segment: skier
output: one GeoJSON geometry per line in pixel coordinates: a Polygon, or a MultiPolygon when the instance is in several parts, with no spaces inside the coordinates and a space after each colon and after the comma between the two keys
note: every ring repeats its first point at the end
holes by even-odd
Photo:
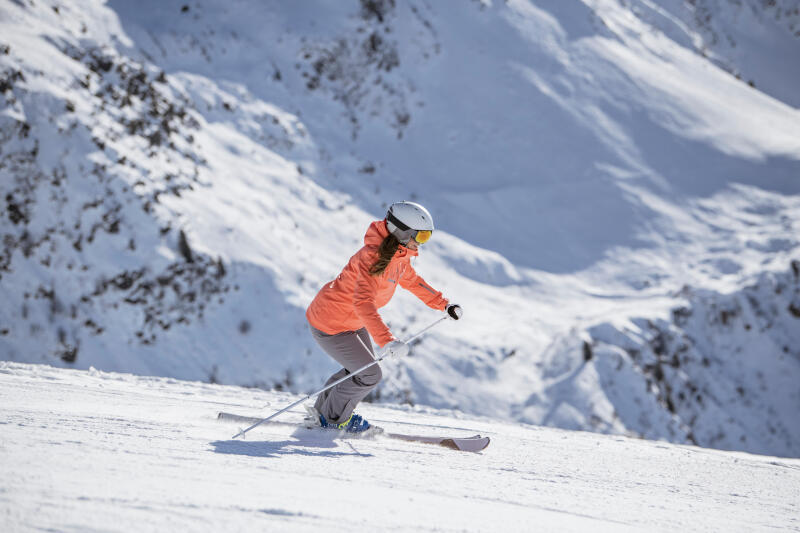
{"type": "MultiPolygon", "coordinates": [[[[364,237],[364,245],[349,261],[337,278],[323,286],[309,306],[306,313],[313,337],[323,350],[344,367],[326,381],[332,383],[375,359],[370,335],[388,356],[404,356],[410,351],[407,344],[395,338],[378,313],[378,309],[387,304],[392,297],[398,285],[410,291],[431,308],[447,312],[453,320],[461,317],[461,307],[450,302],[417,275],[410,263],[411,258],[418,255],[418,247],[429,240],[434,229],[432,217],[424,207],[416,203],[404,201],[391,204],[384,220],[372,221],[364,237]]],[[[310,424],[357,433],[370,429],[370,424],[359,415],[353,413],[355,406],[377,386],[382,376],[380,367],[376,364],[319,395],[313,408],[308,406],[310,424]]]]}

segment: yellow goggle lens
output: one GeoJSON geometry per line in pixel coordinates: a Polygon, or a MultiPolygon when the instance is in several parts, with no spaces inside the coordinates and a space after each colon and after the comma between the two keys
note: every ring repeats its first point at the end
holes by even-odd
{"type": "Polygon", "coordinates": [[[422,230],[417,232],[414,238],[418,243],[422,244],[426,242],[430,239],[432,235],[432,231],[426,230],[422,230]]]}

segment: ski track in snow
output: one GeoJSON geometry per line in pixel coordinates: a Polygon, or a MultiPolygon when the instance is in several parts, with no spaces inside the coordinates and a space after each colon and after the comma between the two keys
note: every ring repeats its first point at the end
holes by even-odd
{"type": "MultiPolygon", "coordinates": [[[[265,415],[293,400],[291,395],[234,387],[112,373],[58,369],[46,366],[0,362],[0,466],[0,528],[4,531],[246,531],[261,530],[302,531],[338,530],[343,531],[713,531],[800,530],[799,513],[800,460],[781,459],[626,438],[494,422],[435,411],[364,406],[363,414],[392,430],[416,422],[415,432],[435,434],[472,431],[492,436],[492,445],[482,453],[461,453],[436,446],[385,439],[342,439],[281,424],[258,427],[244,440],[230,440],[237,427],[214,419],[219,410],[265,415]]],[[[289,412],[285,419],[299,418],[298,412],[289,412]]]]}

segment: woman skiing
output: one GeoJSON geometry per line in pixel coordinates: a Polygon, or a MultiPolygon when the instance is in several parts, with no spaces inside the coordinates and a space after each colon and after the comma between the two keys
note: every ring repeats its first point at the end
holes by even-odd
{"type": "MultiPolygon", "coordinates": [[[[425,208],[415,202],[399,202],[391,205],[384,220],[371,222],[364,238],[364,245],[349,261],[337,278],[323,286],[307,309],[306,316],[311,327],[312,336],[326,353],[344,367],[329,378],[328,383],[332,383],[374,360],[370,335],[388,356],[405,356],[410,348],[394,336],[377,311],[390,301],[398,285],[410,291],[431,308],[447,312],[454,319],[461,318],[460,306],[452,304],[416,274],[410,262],[411,258],[418,255],[418,247],[429,240],[434,229],[431,215],[425,208]]],[[[370,424],[359,415],[353,414],[356,405],[377,386],[382,376],[380,366],[376,364],[319,395],[313,408],[309,408],[309,422],[315,425],[358,433],[370,429],[370,424]]]]}

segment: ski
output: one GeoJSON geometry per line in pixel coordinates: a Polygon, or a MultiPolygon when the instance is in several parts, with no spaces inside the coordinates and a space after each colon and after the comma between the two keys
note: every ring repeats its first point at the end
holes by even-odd
{"type": "MultiPolygon", "coordinates": [[[[490,444],[490,438],[479,435],[475,435],[467,437],[448,437],[428,436],[394,433],[381,431],[380,433],[372,433],[372,435],[379,434],[390,438],[399,440],[432,444],[438,445],[459,451],[478,452],[484,449],[490,444]]],[[[263,419],[256,417],[245,416],[224,412],[219,412],[216,419],[220,420],[248,424],[252,424],[258,422],[263,419]]],[[[305,428],[302,424],[269,420],[266,424],[275,424],[292,426],[305,428]]],[[[312,430],[315,428],[306,428],[312,430]]]]}
{"type": "Polygon", "coordinates": [[[484,437],[478,434],[470,437],[436,437],[391,433],[382,433],[388,437],[400,440],[427,443],[440,445],[449,448],[461,451],[477,452],[483,450],[489,445],[490,441],[489,437],[484,437]]]}

